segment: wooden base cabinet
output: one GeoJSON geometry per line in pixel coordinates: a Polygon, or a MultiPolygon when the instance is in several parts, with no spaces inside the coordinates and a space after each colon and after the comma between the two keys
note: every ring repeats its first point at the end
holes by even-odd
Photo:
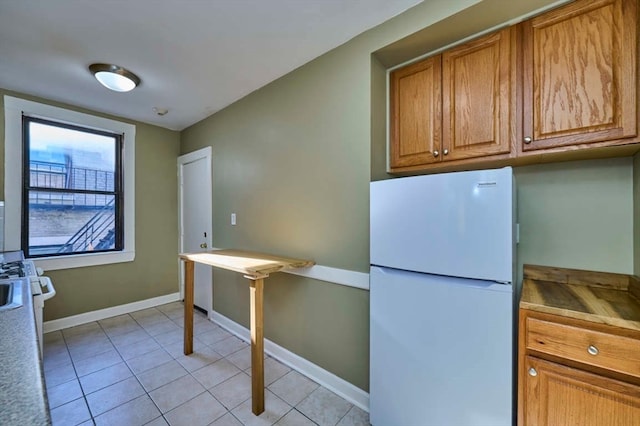
{"type": "Polygon", "coordinates": [[[520,309],[519,348],[518,426],[640,426],[640,331],[631,330],[524,309],[520,309]]]}
{"type": "Polygon", "coordinates": [[[523,381],[524,418],[518,423],[522,425],[551,426],[564,425],[562,426],[637,426],[640,422],[640,387],[635,385],[615,380],[552,362],[545,361],[528,355],[524,360],[525,375],[523,381]]]}

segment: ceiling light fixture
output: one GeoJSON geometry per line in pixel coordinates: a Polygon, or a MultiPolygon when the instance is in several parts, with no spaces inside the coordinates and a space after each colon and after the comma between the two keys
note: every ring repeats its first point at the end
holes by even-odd
{"type": "Polygon", "coordinates": [[[115,65],[98,63],[89,65],[89,70],[93,73],[96,79],[104,86],[111,90],[119,92],[127,92],[132,90],[140,84],[140,78],[130,71],[122,67],[115,65]]]}

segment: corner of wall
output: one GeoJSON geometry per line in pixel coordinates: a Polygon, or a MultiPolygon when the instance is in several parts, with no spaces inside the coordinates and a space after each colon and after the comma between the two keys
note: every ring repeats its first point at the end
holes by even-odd
{"type": "Polygon", "coordinates": [[[381,180],[389,177],[386,172],[387,147],[386,143],[387,123],[386,68],[379,61],[375,55],[371,55],[371,156],[371,181],[381,180]]]}
{"type": "Polygon", "coordinates": [[[634,219],[633,223],[634,241],[633,247],[634,269],[634,274],[640,277],[640,152],[634,156],[633,167],[633,215],[634,219]]]}

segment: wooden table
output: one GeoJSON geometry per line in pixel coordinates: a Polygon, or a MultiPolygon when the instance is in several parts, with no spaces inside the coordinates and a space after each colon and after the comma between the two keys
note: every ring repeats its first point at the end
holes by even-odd
{"type": "Polygon", "coordinates": [[[314,265],[313,261],[286,258],[259,253],[228,249],[196,253],[185,253],[178,256],[185,262],[184,297],[184,355],[193,354],[193,314],[194,292],[194,261],[212,266],[241,273],[250,281],[250,319],[251,341],[252,391],[252,411],[256,416],[264,412],[264,358],[263,295],[264,280],[269,274],[289,269],[308,267],[314,265]]]}

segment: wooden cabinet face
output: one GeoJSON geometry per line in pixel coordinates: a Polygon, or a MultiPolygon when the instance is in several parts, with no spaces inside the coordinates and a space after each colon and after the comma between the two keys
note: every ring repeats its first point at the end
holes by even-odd
{"type": "Polygon", "coordinates": [[[517,29],[512,27],[452,49],[443,53],[443,160],[451,160],[476,157],[510,152],[510,138],[513,127],[511,121],[511,102],[514,95],[515,66],[512,60],[512,37],[517,29]]]}
{"type": "Polygon", "coordinates": [[[512,133],[514,129],[515,78],[515,36],[518,28],[512,27],[470,42],[414,64],[394,71],[390,77],[391,122],[390,169],[433,164],[442,161],[457,160],[511,152],[512,133]]]}
{"type": "Polygon", "coordinates": [[[603,148],[633,153],[633,145],[640,141],[639,121],[638,0],[577,0],[519,24],[452,48],[440,54],[390,73],[390,127],[389,166],[392,172],[445,169],[452,170],[460,166],[482,162],[508,162],[513,158],[523,164],[540,159],[596,157],[604,153],[603,148]]]}
{"type": "Polygon", "coordinates": [[[613,371],[631,376],[640,377],[640,340],[603,332],[542,319],[527,317],[526,322],[526,336],[525,343],[526,349],[549,355],[554,356],[613,371]]]}
{"type": "Polygon", "coordinates": [[[637,136],[637,124],[636,86],[637,78],[637,19],[636,0],[581,0],[527,21],[523,25],[523,84],[524,119],[523,126],[523,136],[531,141],[522,145],[524,151],[568,145],[612,140],[637,136]]]}
{"type": "Polygon", "coordinates": [[[640,418],[640,387],[589,373],[573,368],[527,356],[524,362],[523,386],[524,390],[523,400],[524,425],[551,426],[559,425],[602,426],[637,426],[640,418]]]}
{"type": "Polygon", "coordinates": [[[391,130],[390,153],[390,167],[394,168],[424,164],[428,164],[440,160],[433,152],[440,150],[441,134],[441,60],[439,55],[393,72],[390,77],[391,91],[391,130]]]}

